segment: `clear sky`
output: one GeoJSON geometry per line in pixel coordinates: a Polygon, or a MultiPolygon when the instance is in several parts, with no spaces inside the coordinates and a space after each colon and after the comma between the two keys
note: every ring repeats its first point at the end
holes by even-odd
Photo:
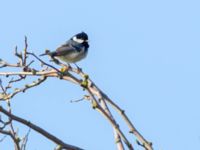
{"type": "MultiPolygon", "coordinates": [[[[200,149],[200,61],[200,1],[196,0],[142,0],[138,1],[132,0],[103,0],[99,1],[89,0],[78,0],[74,1],[60,0],[53,1],[49,0],[8,0],[0,2],[0,18],[1,22],[0,27],[0,57],[14,63],[17,59],[12,55],[15,44],[22,50],[24,43],[24,35],[28,35],[29,49],[37,54],[41,54],[47,48],[53,50],[73,35],[79,32],[84,31],[88,33],[90,42],[89,56],[86,59],[78,63],[90,76],[101,89],[106,93],[118,104],[125,109],[127,114],[140,132],[149,140],[153,142],[155,150],[195,150],[200,149]]],[[[13,112],[22,117],[27,118],[62,139],[68,143],[90,150],[109,150],[116,149],[113,138],[112,128],[104,118],[90,107],[89,103],[85,101],[71,104],[69,100],[81,98],[85,93],[78,87],[70,83],[56,79],[50,79],[42,85],[23,94],[17,96],[12,100],[13,112]]],[[[52,149],[55,145],[33,131],[31,131],[30,138],[28,144],[28,150],[52,149]]],[[[13,148],[9,143],[9,137],[4,142],[0,144],[0,149],[4,149],[9,150],[13,148]]],[[[121,120],[116,116],[130,140],[135,143],[134,139],[128,135],[128,130],[121,120]]],[[[25,133],[28,129],[19,128],[20,134],[25,133]]],[[[48,62],[48,57],[43,59],[48,62]]]]}

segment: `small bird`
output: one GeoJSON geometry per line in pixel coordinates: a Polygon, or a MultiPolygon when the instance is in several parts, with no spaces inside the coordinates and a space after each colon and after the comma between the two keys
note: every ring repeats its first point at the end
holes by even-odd
{"type": "Polygon", "coordinates": [[[88,35],[84,32],[80,32],[82,33],[79,33],[70,38],[67,42],[59,47],[54,51],[50,52],[52,51],[46,50],[46,52],[45,53],[40,55],[41,56],[48,55],[52,58],[58,58],[58,59],[68,63],[75,63],[83,59],[87,56],[89,46],[88,41],[88,35]]]}

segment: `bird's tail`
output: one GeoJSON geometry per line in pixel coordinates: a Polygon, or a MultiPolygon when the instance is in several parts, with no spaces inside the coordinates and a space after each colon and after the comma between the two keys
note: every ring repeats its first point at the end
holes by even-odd
{"type": "Polygon", "coordinates": [[[50,55],[51,54],[50,50],[45,50],[45,53],[38,55],[41,56],[50,55]]]}

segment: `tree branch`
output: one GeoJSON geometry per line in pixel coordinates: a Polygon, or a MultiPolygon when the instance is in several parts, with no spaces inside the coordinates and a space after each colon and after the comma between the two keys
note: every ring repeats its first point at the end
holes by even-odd
{"type": "MultiPolygon", "coordinates": [[[[15,50],[15,56],[17,56],[20,61],[16,64],[10,64],[0,59],[0,68],[7,67],[16,67],[22,69],[22,71],[16,72],[0,72],[0,76],[7,76],[5,77],[14,76],[19,76],[19,78],[11,79],[7,87],[1,86],[3,93],[0,93],[0,99],[9,100],[19,93],[24,92],[28,89],[37,86],[43,82],[49,77],[55,77],[64,80],[69,81],[82,87],[90,94],[86,99],[91,100],[92,106],[106,118],[112,126],[114,130],[114,135],[118,150],[124,150],[123,143],[124,142],[130,150],[134,150],[131,144],[128,140],[125,135],[119,127],[108,106],[108,104],[119,113],[119,114],[124,120],[128,127],[130,131],[129,132],[133,134],[137,139],[138,145],[142,146],[147,150],[153,150],[152,143],[148,142],[136,129],[133,124],[122,109],[116,104],[99,88],[95,84],[80,68],[72,68],[71,66],[67,66],[63,64],[57,60],[52,61],[58,65],[64,68],[59,69],[45,62],[36,55],[27,51],[28,46],[27,41],[27,37],[25,37],[25,47],[22,53],[18,53],[16,46],[15,50]],[[14,92],[8,94],[7,89],[11,88],[11,83],[18,82],[27,77],[28,76],[39,76],[38,80],[33,82],[30,84],[26,84],[23,88],[19,89],[15,89],[14,92]],[[33,68],[30,68],[33,62],[33,60],[27,65],[29,55],[33,56],[37,60],[42,64],[41,67],[42,69],[39,71],[33,68]]],[[[26,120],[14,115],[9,111],[5,110],[1,105],[0,108],[0,112],[6,115],[11,119],[21,123],[29,127],[38,132],[47,138],[51,140],[63,148],[70,149],[70,150],[77,149],[81,149],[67,144],[62,141],[41,128],[26,120]]],[[[2,132],[6,125],[2,122],[0,122],[4,125],[0,128],[2,132]]],[[[14,134],[14,127],[13,132],[14,134]]]]}
{"type": "Polygon", "coordinates": [[[10,113],[1,106],[0,107],[0,112],[1,112],[13,120],[14,120],[23,124],[29,127],[39,133],[55,143],[62,146],[62,148],[64,148],[68,150],[84,150],[78,147],[67,144],[53,135],[49,133],[43,129],[36,125],[26,120],[14,115],[10,113]]]}

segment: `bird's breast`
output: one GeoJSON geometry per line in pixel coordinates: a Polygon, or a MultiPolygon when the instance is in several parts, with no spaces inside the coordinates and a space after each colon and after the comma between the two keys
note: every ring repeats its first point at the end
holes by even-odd
{"type": "Polygon", "coordinates": [[[74,63],[81,60],[87,56],[87,54],[88,50],[86,49],[80,49],[82,50],[72,52],[66,55],[61,56],[57,57],[63,61],[70,63],[74,63]]]}

